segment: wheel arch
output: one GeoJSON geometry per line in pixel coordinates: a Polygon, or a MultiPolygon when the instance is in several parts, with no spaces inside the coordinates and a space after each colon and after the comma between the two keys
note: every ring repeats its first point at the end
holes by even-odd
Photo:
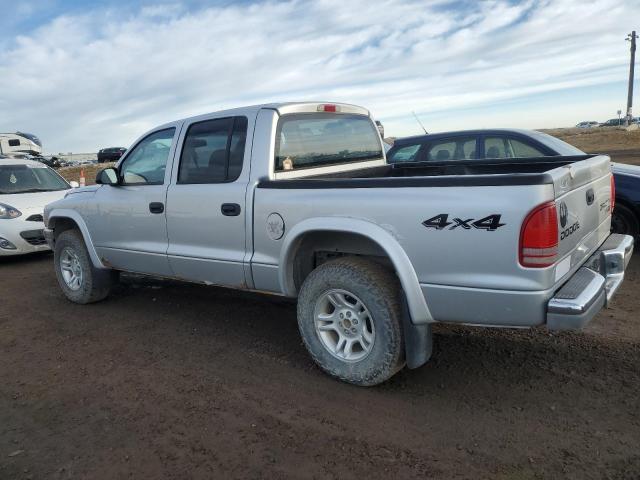
{"type": "Polygon", "coordinates": [[[90,257],[94,267],[102,269],[108,268],[102,262],[96,251],[90,236],[86,223],[79,213],[74,210],[66,209],[57,209],[50,212],[47,218],[47,228],[53,230],[54,242],[58,235],[64,231],[75,228],[81,233],[90,257]]]}
{"type": "Polygon", "coordinates": [[[284,240],[280,257],[279,281],[282,292],[291,297],[296,297],[302,283],[312,268],[301,266],[301,262],[308,261],[312,253],[330,243],[331,251],[376,257],[389,262],[399,279],[407,302],[408,312],[413,324],[426,324],[434,322],[421,289],[417,275],[406,253],[392,233],[378,225],[363,219],[340,217],[319,217],[300,222],[289,231],[284,240]]]}
{"type": "Polygon", "coordinates": [[[613,210],[613,215],[615,215],[616,206],[617,207],[621,206],[629,210],[630,214],[634,216],[636,221],[640,228],[640,206],[635,202],[629,199],[625,196],[616,196],[615,202],[615,206],[613,210]]]}

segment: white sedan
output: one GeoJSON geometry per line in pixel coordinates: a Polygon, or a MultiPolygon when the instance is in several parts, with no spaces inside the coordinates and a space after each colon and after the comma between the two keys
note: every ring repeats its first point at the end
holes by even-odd
{"type": "Polygon", "coordinates": [[[45,205],[52,202],[63,198],[70,189],[78,185],[74,182],[69,183],[53,170],[40,162],[22,159],[6,158],[0,158],[0,256],[15,255],[41,251],[49,249],[43,234],[43,214],[45,205]]]}

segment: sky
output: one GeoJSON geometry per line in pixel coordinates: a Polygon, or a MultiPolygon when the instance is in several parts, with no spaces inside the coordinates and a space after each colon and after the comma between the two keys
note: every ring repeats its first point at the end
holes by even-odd
{"type": "MultiPolygon", "coordinates": [[[[26,131],[40,136],[46,153],[93,152],[108,146],[129,146],[145,131],[165,122],[227,108],[278,101],[339,101],[365,106],[385,125],[386,135],[398,137],[423,133],[411,112],[415,112],[429,132],[491,127],[546,128],[569,126],[584,120],[605,121],[626,108],[629,44],[624,38],[633,29],[640,30],[640,0],[486,0],[393,0],[191,1],[0,0],[0,127],[0,132],[26,131]]],[[[640,86],[636,80],[636,104],[640,86]]]]}

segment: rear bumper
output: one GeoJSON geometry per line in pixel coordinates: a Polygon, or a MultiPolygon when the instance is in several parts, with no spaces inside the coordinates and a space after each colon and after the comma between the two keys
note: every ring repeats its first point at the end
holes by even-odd
{"type": "Polygon", "coordinates": [[[633,253],[634,243],[633,237],[626,235],[612,234],[588,260],[583,267],[578,270],[548,302],[547,307],[547,327],[551,330],[568,330],[582,328],[605,306],[610,302],[620,286],[624,278],[624,273],[633,253]]]}

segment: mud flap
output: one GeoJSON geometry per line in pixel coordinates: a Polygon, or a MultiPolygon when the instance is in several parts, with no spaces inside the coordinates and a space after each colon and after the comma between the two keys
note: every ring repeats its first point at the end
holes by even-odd
{"type": "Polygon", "coordinates": [[[406,298],[403,302],[403,310],[402,314],[405,345],[405,354],[407,367],[410,369],[415,369],[425,364],[431,358],[433,343],[432,328],[430,323],[417,325],[412,323],[408,309],[406,298]]]}

